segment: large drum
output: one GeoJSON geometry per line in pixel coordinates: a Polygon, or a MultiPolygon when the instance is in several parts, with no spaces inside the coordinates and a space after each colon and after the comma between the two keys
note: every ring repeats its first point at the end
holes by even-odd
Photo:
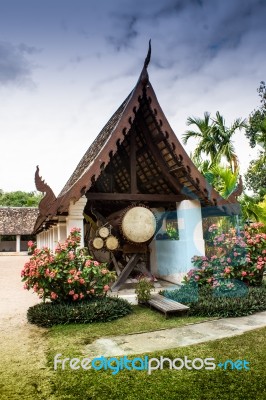
{"type": "Polygon", "coordinates": [[[134,206],[126,211],[122,218],[121,226],[121,230],[124,238],[130,242],[137,243],[143,243],[147,242],[152,239],[156,231],[156,219],[152,211],[148,208],[144,206],[134,206]]]}

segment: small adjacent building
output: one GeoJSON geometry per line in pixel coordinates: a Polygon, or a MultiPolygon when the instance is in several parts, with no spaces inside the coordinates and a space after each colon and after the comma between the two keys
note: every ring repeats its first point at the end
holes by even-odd
{"type": "Polygon", "coordinates": [[[7,252],[18,253],[22,252],[27,251],[28,247],[27,244],[29,240],[34,240],[33,231],[34,227],[38,214],[38,208],[28,207],[0,207],[0,251],[3,255],[7,252]]]}
{"type": "Polygon", "coordinates": [[[192,255],[204,255],[205,249],[201,219],[207,216],[236,215],[240,212],[237,196],[240,192],[240,188],[226,200],[209,184],[190,159],[171,127],[162,109],[149,79],[147,68],[150,60],[151,50],[150,47],[136,85],[107,123],[88,149],[57,198],[50,187],[40,178],[38,166],[35,175],[36,189],[46,194],[39,205],[39,214],[34,228],[38,247],[45,245],[54,249],[58,241],[63,241],[73,227],[81,228],[82,244],[88,247],[94,258],[106,262],[117,271],[118,279],[113,289],[118,289],[135,269],[178,284],[191,266],[192,255]],[[170,217],[175,220],[178,227],[179,240],[162,240],[165,226],[170,217]]]}

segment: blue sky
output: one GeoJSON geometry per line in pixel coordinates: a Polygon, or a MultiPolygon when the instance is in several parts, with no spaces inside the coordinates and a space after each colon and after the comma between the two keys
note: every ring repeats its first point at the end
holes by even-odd
{"type": "MultiPolygon", "coordinates": [[[[149,76],[160,103],[179,140],[187,128],[186,121],[188,116],[202,116],[206,110],[214,116],[218,109],[229,126],[236,117],[246,118],[260,104],[256,90],[261,80],[266,80],[266,0],[260,0],[162,0],[86,0],[0,0],[0,136],[0,188],[5,191],[18,190],[35,191],[34,180],[35,167],[39,164],[41,174],[57,195],[87,149],[104,125],[136,84],[147,52],[148,40],[152,38],[152,56],[149,68],[149,76]]],[[[247,168],[249,160],[256,152],[250,149],[243,134],[236,134],[235,143],[243,171],[247,168]]],[[[186,149],[189,153],[195,144],[191,143],[186,149]]]]}

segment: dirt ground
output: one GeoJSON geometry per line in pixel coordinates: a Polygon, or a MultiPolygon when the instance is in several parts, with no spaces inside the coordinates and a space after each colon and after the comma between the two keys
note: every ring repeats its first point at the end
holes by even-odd
{"type": "Polygon", "coordinates": [[[46,348],[45,339],[46,330],[37,327],[28,323],[26,317],[27,309],[40,301],[35,294],[24,290],[20,274],[25,262],[28,260],[28,256],[0,256],[0,285],[1,289],[0,300],[0,332],[1,354],[0,373],[4,382],[10,382],[17,377],[16,371],[23,370],[29,377],[37,373],[45,367],[46,360],[45,355],[46,348]],[[7,375],[7,369],[5,365],[12,364],[12,368],[8,368],[12,375],[7,375]]]}
{"type": "Polygon", "coordinates": [[[38,302],[38,298],[35,294],[23,289],[23,283],[20,274],[25,263],[29,259],[28,256],[0,256],[0,285],[1,289],[0,316],[0,324],[6,325],[7,322],[22,325],[26,320],[26,313],[28,308],[38,302]]]}

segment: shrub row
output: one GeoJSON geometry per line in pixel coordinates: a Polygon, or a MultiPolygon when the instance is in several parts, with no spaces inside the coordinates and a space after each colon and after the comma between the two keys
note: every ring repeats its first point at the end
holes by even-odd
{"type": "Polygon", "coordinates": [[[108,322],[122,317],[127,315],[133,311],[131,304],[125,300],[118,298],[106,297],[95,300],[74,303],[72,302],[65,303],[59,302],[42,303],[31,307],[28,309],[27,316],[28,322],[43,327],[50,327],[54,325],[76,323],[80,324],[96,322],[108,322]]]}
{"type": "Polygon", "coordinates": [[[216,292],[209,288],[202,288],[198,289],[195,287],[189,285],[185,285],[180,290],[168,291],[164,291],[162,294],[166,297],[179,302],[189,305],[190,307],[187,315],[194,316],[219,317],[236,317],[250,315],[257,312],[266,310],[266,286],[243,288],[232,298],[232,292],[228,292],[228,294],[216,292]]]}

